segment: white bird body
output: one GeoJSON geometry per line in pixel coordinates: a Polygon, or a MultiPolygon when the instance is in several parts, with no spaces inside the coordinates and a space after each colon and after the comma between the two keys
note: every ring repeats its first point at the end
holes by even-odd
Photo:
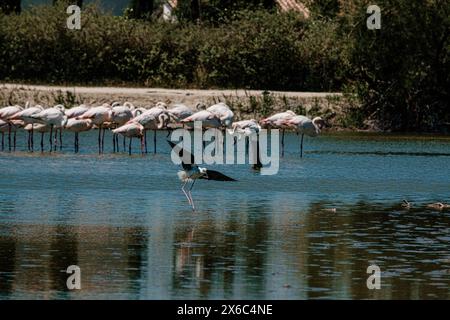
{"type": "Polygon", "coordinates": [[[296,116],[296,115],[293,111],[289,110],[287,110],[287,111],[279,113],[277,113],[267,118],[261,120],[260,123],[262,127],[274,129],[281,129],[281,155],[283,158],[284,154],[284,143],[285,129],[286,129],[290,128],[286,125],[286,122],[296,116]]]}
{"type": "Polygon", "coordinates": [[[167,111],[169,115],[175,122],[179,122],[179,121],[184,119],[192,115],[194,113],[193,112],[190,108],[183,104],[175,104],[174,107],[168,110],[167,111]]]}
{"type": "Polygon", "coordinates": [[[90,108],[83,104],[76,107],[71,108],[65,111],[66,116],[70,119],[70,118],[74,118],[82,116],[85,112],[86,113],[89,109],[90,108]]]}
{"type": "Polygon", "coordinates": [[[195,162],[194,156],[187,151],[181,148],[170,140],[168,140],[169,145],[172,147],[172,151],[175,151],[181,159],[182,163],[181,163],[183,170],[177,172],[178,177],[183,183],[182,190],[188,200],[194,211],[195,211],[194,203],[192,197],[191,191],[197,179],[201,179],[221,181],[237,181],[217,171],[211,170],[204,168],[198,166],[195,162]],[[192,183],[187,191],[185,188],[188,183],[192,183]],[[184,162],[184,157],[188,157],[186,158],[190,161],[184,162]]]}
{"type": "Polygon", "coordinates": [[[146,130],[154,130],[163,128],[168,121],[169,117],[166,110],[158,107],[153,108],[149,109],[144,112],[131,120],[127,123],[133,123],[133,122],[141,124],[146,130]]]}
{"type": "Polygon", "coordinates": [[[162,114],[167,114],[167,110],[163,107],[158,105],[145,111],[145,113],[152,115],[153,115],[157,118],[158,117],[162,114]]]}
{"type": "Polygon", "coordinates": [[[112,122],[112,109],[110,105],[105,103],[101,106],[91,108],[82,115],[75,119],[90,119],[94,125],[98,128],[98,140],[99,154],[103,153],[104,147],[104,137],[105,131],[104,127],[107,126],[109,127],[112,122]]]}
{"type": "Polygon", "coordinates": [[[26,125],[24,121],[20,119],[12,119],[14,120],[10,120],[11,124],[17,128],[22,128],[26,125]]]}
{"type": "Polygon", "coordinates": [[[0,132],[5,133],[9,131],[9,123],[5,121],[0,119],[0,132]]]}
{"type": "Polygon", "coordinates": [[[43,111],[43,107],[39,105],[35,105],[37,106],[27,108],[17,113],[10,118],[12,120],[22,120],[26,124],[34,123],[36,121],[32,116],[37,114],[43,111]]]}
{"type": "Polygon", "coordinates": [[[219,118],[213,113],[207,110],[201,110],[186,118],[180,121],[180,122],[192,127],[194,122],[198,121],[202,122],[203,129],[204,128],[217,128],[221,127],[221,122],[219,118]]]}
{"type": "Polygon", "coordinates": [[[66,116],[64,111],[65,111],[64,107],[63,107],[59,105],[52,108],[45,109],[40,112],[36,114],[31,115],[31,118],[35,120],[35,121],[39,123],[46,124],[59,128],[63,127],[65,123],[67,120],[67,116],[66,116]]]}
{"type": "Polygon", "coordinates": [[[228,132],[231,134],[237,133],[239,136],[238,138],[240,139],[242,135],[246,136],[250,136],[250,135],[259,133],[261,129],[261,127],[255,119],[250,119],[252,120],[244,120],[232,123],[232,129],[228,129],[228,132]]]}
{"type": "Polygon", "coordinates": [[[132,138],[135,137],[140,138],[141,142],[141,151],[143,155],[144,153],[144,135],[145,131],[144,126],[137,122],[128,122],[128,123],[112,131],[115,134],[120,134],[126,137],[130,138],[129,147],[129,154],[131,155],[132,138]]]}
{"type": "Polygon", "coordinates": [[[296,116],[296,115],[293,111],[289,110],[287,111],[275,114],[267,118],[261,120],[260,123],[263,126],[273,128],[286,129],[287,127],[285,123],[289,120],[296,116]]]}
{"type": "Polygon", "coordinates": [[[91,119],[94,125],[100,126],[104,123],[109,122],[111,122],[112,108],[108,105],[104,105],[100,106],[91,108],[85,112],[85,113],[78,117],[80,119],[91,119]]]}
{"type": "Polygon", "coordinates": [[[18,129],[23,127],[24,125],[24,123],[19,120],[13,120],[6,122],[2,120],[0,120],[0,132],[4,133],[8,133],[9,131],[13,132],[17,132],[18,129]]]}
{"type": "Polygon", "coordinates": [[[129,138],[138,137],[142,137],[144,132],[144,126],[137,122],[130,122],[116,129],[112,130],[113,133],[117,134],[121,134],[129,138]]]}
{"type": "Polygon", "coordinates": [[[36,123],[32,124],[27,124],[24,128],[24,130],[29,131],[33,130],[39,133],[46,133],[50,131],[50,125],[43,124],[39,123],[36,123]]]}
{"type": "Polygon", "coordinates": [[[303,153],[303,140],[305,134],[311,137],[315,137],[320,134],[321,128],[325,125],[325,121],[321,117],[317,117],[312,120],[305,116],[301,115],[296,116],[284,121],[283,125],[287,126],[289,128],[293,128],[297,133],[301,135],[300,156],[302,157],[303,153]]]}
{"type": "Polygon", "coordinates": [[[221,123],[224,127],[230,127],[233,121],[234,115],[234,114],[231,110],[225,103],[221,102],[220,103],[213,105],[206,109],[208,111],[212,113],[218,118],[220,119],[221,123]]]}
{"type": "Polygon", "coordinates": [[[20,106],[16,105],[15,106],[11,106],[5,107],[0,109],[0,119],[5,120],[3,121],[8,120],[13,117],[13,116],[19,112],[20,112],[24,109],[20,106]]]}
{"type": "Polygon", "coordinates": [[[207,173],[207,169],[195,165],[189,170],[181,170],[177,172],[177,174],[179,178],[182,182],[191,182],[194,180],[206,175],[207,173]]]}
{"type": "Polygon", "coordinates": [[[286,126],[293,128],[300,134],[305,134],[311,137],[314,137],[320,134],[321,129],[324,124],[324,120],[320,117],[316,117],[312,120],[307,117],[302,115],[298,115],[285,122],[286,126]]]}
{"type": "Polygon", "coordinates": [[[82,132],[90,130],[92,128],[93,124],[91,119],[80,119],[70,118],[65,125],[65,129],[72,132],[82,132]]]}
{"type": "Polygon", "coordinates": [[[117,126],[121,126],[123,125],[133,118],[133,114],[131,109],[128,106],[124,105],[122,106],[117,106],[112,108],[111,119],[113,123],[119,125],[117,126]]]}

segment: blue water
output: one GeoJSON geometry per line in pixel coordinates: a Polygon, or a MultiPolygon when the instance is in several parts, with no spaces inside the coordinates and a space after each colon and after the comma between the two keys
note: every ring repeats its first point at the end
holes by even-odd
{"type": "MultiPolygon", "coordinates": [[[[80,134],[80,154],[73,154],[73,136],[65,132],[63,150],[49,153],[46,140],[45,152],[27,153],[25,135],[19,132],[16,152],[0,152],[0,298],[75,299],[101,298],[122,299],[227,299],[388,298],[425,299],[450,298],[450,209],[437,210],[426,206],[435,202],[450,203],[450,137],[362,134],[329,134],[314,138],[305,138],[304,157],[299,159],[299,138],[291,133],[286,136],[286,152],[277,175],[261,176],[247,165],[221,165],[214,168],[240,181],[231,183],[198,181],[193,190],[197,211],[193,212],[181,191],[176,173],[179,168],[171,162],[164,132],[158,133],[157,154],[139,155],[139,141],[134,142],[132,157],[125,152],[113,154],[110,133],[106,134],[104,155],[97,154],[97,132],[80,134]],[[73,263],[81,268],[82,290],[70,291],[66,288],[66,268],[73,263]],[[368,290],[366,268],[374,263],[381,268],[381,290],[368,290]],[[412,204],[411,209],[401,208],[403,198],[412,204]]],[[[153,149],[152,133],[148,134],[149,151],[153,149]]]]}

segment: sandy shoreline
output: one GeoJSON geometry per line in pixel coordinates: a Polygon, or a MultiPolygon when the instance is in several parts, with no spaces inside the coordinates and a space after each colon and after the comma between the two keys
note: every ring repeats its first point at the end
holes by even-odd
{"type": "MultiPolygon", "coordinates": [[[[264,90],[246,90],[242,89],[232,90],[223,90],[215,89],[211,90],[191,89],[140,88],[124,87],[101,87],[67,86],[31,85],[15,84],[0,84],[0,104],[9,104],[15,103],[22,104],[26,102],[51,105],[55,103],[71,104],[84,103],[90,105],[107,102],[120,101],[129,101],[138,106],[150,106],[161,100],[167,104],[182,103],[193,108],[200,102],[211,104],[223,101],[233,105],[249,106],[253,102],[262,103],[264,90]]],[[[274,109],[287,108],[286,102],[293,106],[303,106],[307,109],[314,104],[323,105],[324,101],[335,100],[342,97],[342,93],[316,92],[296,92],[268,91],[273,102],[274,109]]]]}
{"type": "MultiPolygon", "coordinates": [[[[37,85],[11,84],[5,83],[7,84],[1,84],[1,89],[7,89],[12,90],[16,89],[23,90],[32,90],[54,92],[56,91],[71,92],[75,94],[111,94],[134,95],[141,95],[158,97],[161,96],[188,97],[193,96],[198,98],[203,97],[233,96],[242,97],[253,95],[253,96],[262,94],[263,90],[247,90],[239,89],[233,90],[225,89],[227,90],[215,89],[210,90],[196,89],[176,89],[154,88],[141,88],[119,87],[97,87],[75,86],[59,86],[37,85]]],[[[324,98],[330,96],[341,96],[341,93],[323,92],[300,92],[278,91],[270,91],[271,94],[278,96],[305,98],[324,98]]]]}

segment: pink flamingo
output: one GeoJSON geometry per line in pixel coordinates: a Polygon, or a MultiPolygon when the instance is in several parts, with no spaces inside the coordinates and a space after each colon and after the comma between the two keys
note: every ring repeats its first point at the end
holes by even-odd
{"type": "Polygon", "coordinates": [[[79,134],[80,132],[89,131],[92,127],[93,124],[91,119],[82,119],[70,118],[65,125],[65,129],[69,131],[74,132],[74,149],[75,153],[79,153],[79,134]]]}
{"type": "Polygon", "coordinates": [[[99,154],[103,153],[104,147],[104,136],[105,132],[103,127],[108,123],[112,122],[112,107],[108,104],[104,104],[101,106],[91,108],[83,114],[75,119],[88,119],[92,120],[92,123],[98,127],[98,140],[99,154]]]}
{"type": "Polygon", "coordinates": [[[38,113],[29,116],[34,119],[35,122],[50,126],[50,152],[52,148],[53,129],[55,129],[55,138],[54,136],[55,144],[55,149],[56,151],[57,137],[57,132],[59,128],[59,135],[60,149],[62,149],[62,129],[67,120],[67,116],[65,114],[65,109],[63,105],[57,105],[52,108],[45,109],[38,113]]]}
{"type": "Polygon", "coordinates": [[[281,129],[282,133],[281,142],[281,155],[284,156],[284,143],[285,129],[287,129],[286,121],[291,119],[297,115],[292,111],[290,110],[287,111],[275,114],[267,118],[261,120],[260,123],[262,127],[266,128],[270,128],[281,129]]]}
{"type": "Polygon", "coordinates": [[[321,130],[325,125],[325,121],[320,117],[316,117],[312,119],[302,115],[298,115],[286,121],[285,120],[284,124],[289,127],[294,129],[298,133],[296,134],[301,134],[300,157],[304,156],[303,155],[303,140],[305,134],[311,137],[315,137],[320,134],[321,130]]]}
{"type": "Polygon", "coordinates": [[[145,151],[147,154],[147,143],[146,134],[147,130],[153,130],[154,134],[153,136],[154,140],[154,153],[156,153],[156,130],[160,130],[167,126],[167,124],[170,120],[170,116],[165,108],[163,103],[159,103],[154,107],[147,110],[141,114],[132,119],[128,123],[135,122],[141,124],[144,128],[144,139],[145,151]]]}
{"type": "MultiPolygon", "coordinates": [[[[33,124],[35,121],[35,119],[31,117],[43,111],[43,107],[39,105],[35,105],[37,106],[31,107],[25,108],[25,109],[15,114],[11,119],[14,120],[21,120],[24,122],[24,126],[25,126],[29,124],[33,124]]],[[[31,130],[28,131],[28,150],[32,152],[34,151],[34,133],[33,126],[31,126],[31,130]]]]}
{"type": "MultiPolygon", "coordinates": [[[[112,107],[111,119],[114,126],[117,128],[124,125],[134,117],[133,112],[135,109],[134,105],[129,102],[125,102],[124,105],[117,105],[112,107]]],[[[119,143],[117,134],[113,134],[113,152],[119,151],[119,143]]],[[[123,138],[123,147],[125,151],[125,135],[123,138]]]]}
{"type": "MultiPolygon", "coordinates": [[[[11,133],[13,129],[12,127],[13,125],[11,121],[10,121],[14,115],[23,110],[23,107],[22,107],[18,105],[14,105],[16,106],[11,106],[5,107],[0,109],[0,120],[2,120],[8,124],[8,137],[9,151],[11,151],[11,133]]],[[[14,145],[14,150],[15,148],[15,143],[14,145]]]]}
{"type": "Polygon", "coordinates": [[[130,122],[118,128],[113,130],[114,135],[115,134],[121,134],[126,137],[130,138],[129,147],[129,155],[131,155],[132,137],[136,137],[140,138],[141,142],[141,153],[144,154],[144,144],[143,140],[144,132],[144,126],[137,122],[130,122]]]}
{"type": "Polygon", "coordinates": [[[41,142],[40,140],[41,152],[45,151],[44,150],[44,141],[43,143],[44,135],[45,133],[50,132],[51,128],[51,126],[47,124],[37,123],[32,123],[34,124],[29,124],[24,127],[24,130],[30,132],[32,129],[34,133],[35,132],[41,133],[41,142]]]}

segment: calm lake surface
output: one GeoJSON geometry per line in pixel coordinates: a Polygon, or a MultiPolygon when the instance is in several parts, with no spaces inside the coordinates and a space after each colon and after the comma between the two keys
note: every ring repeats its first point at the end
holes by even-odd
{"type": "MultiPolygon", "coordinates": [[[[450,137],[336,134],[305,139],[304,158],[299,158],[299,138],[292,134],[286,136],[286,152],[276,176],[261,176],[245,165],[213,167],[239,180],[234,183],[198,181],[192,193],[198,210],[193,213],[182,192],[176,173],[179,168],[171,162],[164,132],[158,135],[158,154],[138,155],[139,144],[135,141],[133,157],[125,153],[113,154],[110,132],[105,135],[105,155],[97,155],[97,132],[80,134],[80,154],[73,155],[73,134],[64,133],[64,150],[53,153],[26,152],[26,139],[23,133],[17,136],[18,147],[16,153],[0,152],[0,299],[98,299],[299,299],[322,298],[345,299],[438,299],[450,299],[450,210],[427,209],[427,205],[438,201],[450,203],[450,137]],[[77,264],[81,269],[81,290],[69,291],[66,287],[66,267],[77,264]],[[367,266],[375,264],[381,268],[381,290],[367,290],[367,266]],[[410,210],[401,207],[404,198],[413,204],[410,210]]],[[[153,150],[151,134],[149,133],[149,149],[153,150]]],[[[35,136],[35,146],[39,146],[39,136],[35,136]]]]}

